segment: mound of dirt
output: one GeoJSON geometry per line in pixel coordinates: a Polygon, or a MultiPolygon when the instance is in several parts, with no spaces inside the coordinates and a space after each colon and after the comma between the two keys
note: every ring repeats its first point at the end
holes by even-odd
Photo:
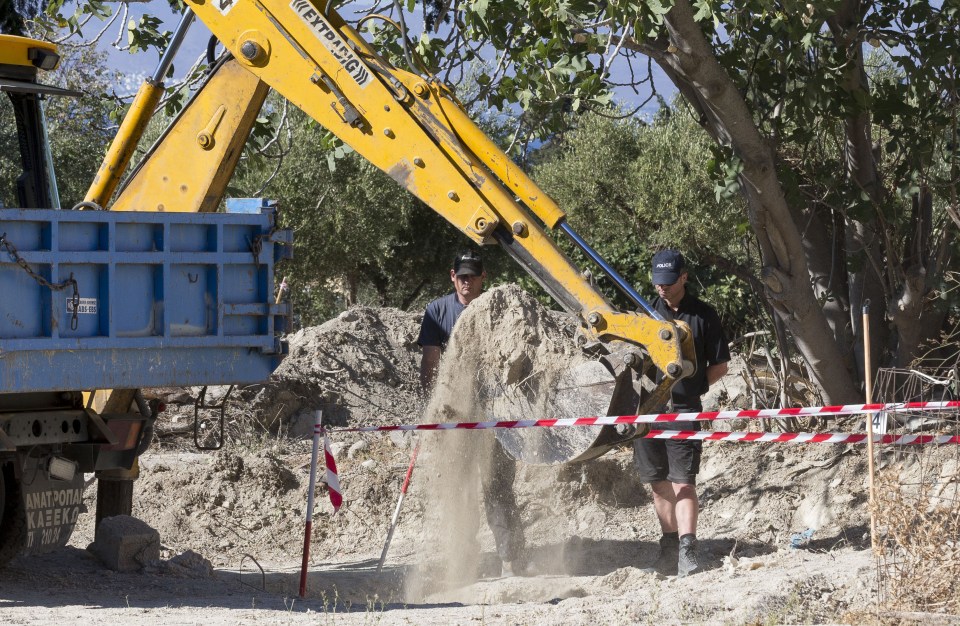
{"type": "Polygon", "coordinates": [[[266,386],[245,390],[246,397],[252,396],[251,409],[269,428],[288,424],[289,431],[296,436],[312,431],[313,411],[323,409],[325,423],[338,426],[379,424],[416,420],[422,402],[417,375],[420,351],[416,343],[421,316],[393,309],[358,307],[347,311],[320,326],[300,330],[289,338],[290,352],[266,386]]]}
{"type": "MultiPolygon", "coordinates": [[[[289,353],[267,383],[247,386],[237,391],[228,404],[231,418],[293,438],[312,435],[315,410],[323,410],[324,423],[337,426],[382,424],[417,421],[422,411],[423,399],[418,380],[420,349],[416,342],[422,315],[386,308],[355,307],[319,326],[305,328],[288,337],[289,353]]],[[[161,398],[169,406],[158,427],[161,433],[192,430],[194,403],[200,389],[178,389],[148,390],[147,396],[161,398]]],[[[207,402],[215,405],[227,390],[223,386],[207,391],[207,402]]]]}

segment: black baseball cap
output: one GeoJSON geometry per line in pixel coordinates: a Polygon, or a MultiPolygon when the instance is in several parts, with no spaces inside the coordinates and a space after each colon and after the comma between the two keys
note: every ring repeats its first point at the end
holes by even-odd
{"type": "Polygon", "coordinates": [[[652,277],[654,285],[671,285],[677,282],[680,276],[686,269],[686,264],[683,255],[678,251],[674,249],[667,249],[656,253],[653,258],[652,263],[652,277]]]}
{"type": "Polygon", "coordinates": [[[460,276],[466,275],[473,276],[478,276],[483,274],[484,270],[482,260],[478,252],[470,250],[466,250],[459,253],[456,257],[454,261],[453,267],[455,275],[460,276]]]}

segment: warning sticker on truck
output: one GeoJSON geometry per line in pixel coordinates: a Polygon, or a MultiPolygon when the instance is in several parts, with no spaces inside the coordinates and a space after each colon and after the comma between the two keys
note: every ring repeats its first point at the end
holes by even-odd
{"type": "MultiPolygon", "coordinates": [[[[97,314],[98,310],[98,300],[94,298],[80,298],[77,310],[77,314],[97,314]]],[[[74,306],[72,298],[66,298],[66,311],[69,315],[74,313],[74,306]]]]}
{"type": "Polygon", "coordinates": [[[347,43],[333,28],[329,23],[308,0],[293,0],[290,5],[293,9],[315,33],[320,41],[343,67],[354,81],[362,88],[367,86],[373,78],[367,68],[357,55],[349,48],[347,43]]]}

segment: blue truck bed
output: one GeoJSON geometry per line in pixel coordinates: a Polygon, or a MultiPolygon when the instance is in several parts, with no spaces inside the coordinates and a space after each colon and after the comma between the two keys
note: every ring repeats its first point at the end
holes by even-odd
{"type": "Polygon", "coordinates": [[[275,229],[275,211],[266,204],[260,212],[238,214],[125,212],[0,209],[0,393],[244,383],[262,381],[277,367],[286,347],[279,339],[289,314],[289,304],[274,304],[274,264],[291,251],[290,231],[275,229]]]}

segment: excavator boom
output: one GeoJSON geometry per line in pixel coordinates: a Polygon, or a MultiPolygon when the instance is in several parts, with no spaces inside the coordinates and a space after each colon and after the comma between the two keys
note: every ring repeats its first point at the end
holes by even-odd
{"type": "MultiPolygon", "coordinates": [[[[264,98],[263,84],[271,87],[440,214],[476,244],[499,244],[566,309],[580,316],[587,339],[618,346],[616,358],[607,360],[611,375],[618,380],[632,373],[653,378],[654,367],[659,373],[657,382],[632,401],[614,403],[620,411],[653,409],[665,402],[675,381],[692,372],[693,355],[692,338],[687,328],[664,320],[614,272],[613,276],[643,312],[617,310],[546,234],[545,228],[561,229],[594,259],[600,258],[566,225],[564,212],[475,125],[443,83],[388,64],[327,2],[306,0],[187,0],[187,5],[231,54],[230,68],[241,68],[256,78],[237,82],[238,90],[225,86],[201,90],[192,103],[202,113],[184,112],[177,124],[182,124],[155,147],[116,199],[115,209],[209,211],[217,205],[236,162],[211,150],[228,143],[233,156],[250,126],[242,123],[264,98]],[[196,154],[187,174],[173,176],[179,155],[196,154]],[[227,108],[237,112],[228,117],[239,121],[221,124],[227,108]]],[[[104,204],[126,162],[111,160],[111,153],[121,158],[125,151],[111,150],[88,200],[104,204]]],[[[131,135],[116,140],[129,147],[131,135]]],[[[130,129],[143,127],[130,121],[130,129]]]]}

